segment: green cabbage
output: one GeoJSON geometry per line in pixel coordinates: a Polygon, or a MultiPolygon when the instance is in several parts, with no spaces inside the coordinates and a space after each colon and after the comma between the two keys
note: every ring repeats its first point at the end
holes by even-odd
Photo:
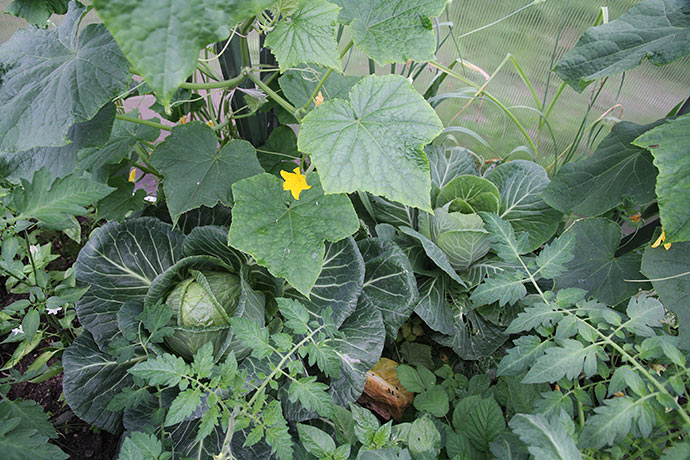
{"type": "Polygon", "coordinates": [[[195,275],[179,283],[168,295],[165,302],[173,311],[172,321],[176,324],[174,335],[166,338],[166,345],[180,355],[191,360],[195,352],[207,342],[213,342],[215,352],[224,347],[231,332],[229,319],[236,314],[241,294],[241,282],[237,276],[222,272],[196,272],[195,275]]]}

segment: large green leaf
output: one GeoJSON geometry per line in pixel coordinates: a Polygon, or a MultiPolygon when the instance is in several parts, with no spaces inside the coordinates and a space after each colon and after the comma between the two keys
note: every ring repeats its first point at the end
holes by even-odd
{"type": "Polygon", "coordinates": [[[416,61],[433,61],[436,48],[436,39],[430,17],[439,17],[448,0],[335,0],[343,9],[339,20],[351,26],[354,43],[379,64],[391,62],[406,62],[410,59],[416,61]]]}
{"type": "Polygon", "coordinates": [[[286,16],[282,17],[273,30],[266,36],[265,45],[271,48],[278,61],[281,73],[301,63],[310,63],[322,65],[340,70],[341,68],[335,33],[339,7],[324,0],[301,0],[296,11],[286,16]]]}
{"type": "Polygon", "coordinates": [[[457,404],[453,413],[453,425],[458,432],[464,434],[470,441],[475,448],[487,452],[489,449],[489,443],[498,437],[498,436],[505,428],[505,421],[500,406],[492,397],[484,398],[478,395],[473,395],[460,400],[457,404]]]}
{"type": "Polygon", "coordinates": [[[546,460],[581,460],[582,457],[572,437],[568,435],[565,429],[556,416],[549,420],[543,415],[517,414],[509,423],[511,429],[529,446],[528,450],[535,458],[546,460]]]}
{"type": "Polygon", "coordinates": [[[686,0],[646,0],[636,5],[616,19],[608,23],[589,29],[572,49],[561,60],[554,71],[575,90],[580,92],[593,81],[628,70],[638,65],[645,58],[655,65],[663,65],[690,53],[690,8],[686,0]]]}
{"type": "Polygon", "coordinates": [[[509,336],[504,333],[504,328],[496,325],[488,321],[476,312],[472,311],[467,314],[462,318],[457,318],[453,324],[454,331],[451,335],[434,334],[434,340],[444,346],[451,347],[463,360],[475,360],[489,356],[493,353],[504,343],[508,340],[509,336]]]}
{"type": "Polygon", "coordinates": [[[164,106],[169,104],[177,88],[195,70],[200,50],[209,44],[227,38],[235,24],[259,12],[273,2],[269,0],[204,0],[196,2],[187,2],[175,0],[148,0],[144,2],[133,0],[95,0],[94,4],[100,16],[135,69],[153,89],[164,106]]]}
{"type": "Polygon", "coordinates": [[[367,191],[407,205],[430,211],[430,177],[428,161],[422,147],[442,131],[442,125],[436,113],[404,77],[395,75],[381,76],[372,75],[363,79],[352,88],[349,101],[335,100],[325,102],[311,112],[303,119],[298,138],[299,150],[309,154],[321,177],[325,191],[329,193],[367,191]]]}
{"type": "Polygon", "coordinates": [[[454,313],[446,298],[446,291],[448,282],[446,277],[440,276],[427,278],[419,285],[420,299],[414,310],[417,315],[432,329],[445,335],[452,335],[456,332],[454,326],[455,320],[454,313]]]}
{"type": "Polygon", "coordinates": [[[309,299],[306,298],[289,288],[284,295],[288,297],[293,297],[298,299],[312,311],[321,314],[326,308],[330,308],[332,312],[331,318],[337,328],[355,311],[364,280],[365,268],[364,261],[353,238],[347,238],[335,243],[327,243],[322,269],[311,291],[309,299]]]}
{"type": "Polygon", "coordinates": [[[654,165],[658,168],[659,172],[656,183],[656,195],[658,199],[660,216],[666,237],[665,242],[670,243],[690,240],[690,211],[688,204],[690,197],[690,149],[690,114],[668,121],[662,125],[654,128],[635,139],[634,144],[649,149],[654,157],[654,165]]]}
{"type": "MultiPolygon", "coordinates": [[[[80,148],[77,155],[80,169],[95,170],[105,165],[117,163],[131,153],[137,141],[154,142],[160,134],[160,130],[150,126],[116,119],[112,126],[112,131],[110,137],[104,145],[94,146],[83,146],[91,148],[80,148]]],[[[139,118],[138,111],[127,112],[127,116],[134,118],[139,118]]]]}
{"type": "Polygon", "coordinates": [[[110,355],[102,351],[90,333],[85,331],[66,349],[63,355],[63,365],[64,369],[63,386],[66,401],[74,413],[87,423],[115,434],[119,434],[122,430],[122,413],[110,411],[107,408],[114,396],[118,394],[125,387],[133,385],[133,377],[126,371],[138,362],[142,360],[143,356],[136,356],[120,363],[110,355]]]}
{"type": "Polygon", "coordinates": [[[366,380],[366,374],[380,359],[386,335],[386,332],[380,312],[371,302],[366,295],[362,295],[354,312],[345,321],[339,330],[343,335],[328,341],[331,346],[335,349],[340,359],[340,377],[331,381],[330,393],[336,403],[343,406],[358,399],[363,392],[366,380]]]}
{"type": "Polygon", "coordinates": [[[324,195],[318,174],[310,174],[307,179],[311,188],[302,192],[299,201],[292,198],[289,192],[283,190],[279,179],[269,174],[261,174],[239,181],[233,185],[233,194],[235,201],[228,241],[230,245],[253,256],[259,265],[265,266],[274,276],[284,278],[303,295],[308,296],[318,277],[324,261],[325,247],[324,241],[337,242],[355,232],[360,225],[349,198],[344,195],[324,195]]]}
{"type": "Polygon", "coordinates": [[[288,126],[282,125],[272,130],[265,144],[257,149],[257,156],[262,167],[265,171],[278,176],[281,170],[289,170],[301,156],[297,148],[297,137],[294,131],[288,126]]]}
{"type": "Polygon", "coordinates": [[[69,0],[14,0],[7,8],[6,12],[18,17],[22,17],[28,22],[37,26],[45,26],[47,21],[52,14],[65,14],[68,9],[69,0]]]}
{"type": "Polygon", "coordinates": [[[100,219],[121,221],[132,212],[142,210],[147,204],[145,200],[146,192],[144,189],[138,189],[134,191],[135,184],[120,176],[115,176],[108,181],[108,185],[116,189],[96,204],[98,218],[100,219]]]}
{"type": "Polygon", "coordinates": [[[589,417],[579,439],[578,444],[583,448],[599,449],[612,444],[617,440],[623,439],[630,433],[636,438],[646,438],[650,436],[656,417],[654,409],[647,400],[642,398],[635,400],[627,396],[604,400],[604,404],[594,409],[595,415],[589,417]]]}
{"type": "Polygon", "coordinates": [[[44,167],[49,171],[52,177],[56,178],[63,177],[77,170],[77,161],[79,149],[92,147],[96,149],[107,142],[111,133],[116,110],[115,104],[108,103],[99,111],[93,119],[73,125],[68,129],[68,137],[71,143],[61,147],[39,147],[22,152],[9,154],[0,154],[0,175],[13,182],[17,182],[21,179],[30,180],[35,172],[44,167]]]}
{"type": "Polygon", "coordinates": [[[449,260],[449,257],[435,244],[424,235],[408,227],[400,227],[400,231],[410,237],[415,239],[420,242],[425,253],[432,261],[455,281],[464,286],[464,282],[455,271],[449,260]]]}
{"type": "Polygon", "coordinates": [[[116,313],[124,303],[131,300],[142,302],[153,280],[182,257],[183,234],[170,226],[153,218],[139,218],[129,220],[121,224],[113,222],[104,225],[94,232],[86,245],[80,252],[75,263],[76,277],[80,284],[89,287],[89,291],[75,304],[80,323],[92,334],[101,348],[105,349],[109,341],[118,332],[116,313]]]}
{"type": "Polygon", "coordinates": [[[561,219],[561,214],[546,203],[542,197],[542,193],[549,183],[548,175],[542,166],[531,161],[523,160],[516,160],[500,165],[489,173],[486,177],[498,187],[501,197],[499,216],[509,222],[517,233],[528,232],[528,251],[534,250],[550,239],[557,229],[561,219]]]}
{"type": "MultiPolygon", "coordinates": [[[[459,212],[449,213],[443,208],[436,208],[434,217],[429,217],[429,237],[447,256],[452,268],[459,272],[464,272],[476,261],[488,253],[490,247],[488,233],[485,229],[482,219],[476,214],[463,214],[459,212]]],[[[420,222],[423,220],[420,215],[420,222]]]]}
{"type": "Polygon", "coordinates": [[[444,148],[440,146],[430,145],[425,148],[429,160],[431,171],[431,178],[433,186],[440,189],[446,185],[454,178],[460,175],[478,175],[478,165],[476,160],[463,148],[444,148]]]}
{"type": "Polygon", "coordinates": [[[621,229],[616,223],[604,218],[594,218],[576,221],[565,233],[573,235],[575,244],[572,250],[577,256],[565,265],[568,270],[554,279],[555,287],[559,289],[574,287],[587,290],[589,294],[601,301],[610,305],[616,305],[637,292],[638,288],[643,287],[638,283],[632,283],[624,280],[637,280],[641,279],[640,270],[641,257],[634,253],[628,253],[616,258],[615,253],[619,245],[621,237],[621,229]]]}
{"type": "Polygon", "coordinates": [[[164,187],[167,203],[174,223],[180,214],[203,205],[212,207],[219,202],[226,204],[232,204],[231,185],[240,180],[263,172],[256,156],[256,152],[249,142],[242,140],[233,140],[226,144],[218,151],[218,140],[212,129],[201,122],[194,122],[175,127],[165,141],[156,147],[151,158],[152,164],[165,176],[164,187]]]}
{"type": "Polygon", "coordinates": [[[680,346],[686,349],[690,349],[690,304],[688,300],[690,296],[690,270],[689,266],[690,256],[690,242],[674,243],[668,251],[661,247],[653,248],[649,247],[645,250],[642,261],[642,273],[651,280],[653,287],[658,293],[665,308],[675,313],[678,317],[680,346]]]}
{"type": "Polygon", "coordinates": [[[645,149],[634,146],[631,142],[646,131],[656,126],[658,122],[647,125],[638,125],[627,122],[622,122],[614,126],[611,132],[600,144],[592,155],[582,160],[568,163],[562,167],[544,192],[544,200],[551,206],[567,214],[573,213],[588,216],[599,215],[619,205],[626,196],[637,203],[646,203],[654,199],[654,187],[657,171],[652,162],[652,157],[645,149]]]}
{"type": "Polygon", "coordinates": [[[475,175],[461,175],[452,179],[448,184],[441,188],[436,198],[436,207],[443,207],[446,203],[450,203],[449,211],[466,213],[470,214],[482,211],[491,212],[498,212],[500,201],[500,193],[496,186],[491,181],[475,175]]]}
{"type": "Polygon", "coordinates": [[[362,297],[371,303],[381,312],[386,330],[386,334],[389,339],[394,340],[400,327],[410,316],[419,298],[415,277],[408,258],[398,246],[391,241],[378,238],[370,238],[358,241],[358,246],[366,266],[362,297]]]}
{"type": "Polygon", "coordinates": [[[22,187],[16,190],[14,194],[14,205],[19,214],[17,219],[36,219],[44,227],[61,230],[79,226],[73,216],[87,214],[84,207],[103,198],[115,189],[88,178],[71,175],[53,181],[50,173],[45,167],[35,173],[31,182],[22,179],[22,187]]]}
{"type": "Polygon", "coordinates": [[[69,142],[67,135],[70,127],[76,123],[91,120],[104,105],[127,88],[128,65],[117,45],[102,24],[89,24],[77,37],[79,21],[86,8],[72,1],[68,14],[58,29],[20,29],[6,42],[0,46],[0,67],[3,71],[0,87],[0,104],[3,108],[3,115],[0,119],[0,151],[17,152],[41,146],[62,146],[69,142]]]}
{"type": "MultiPolygon", "coordinates": [[[[319,66],[302,68],[295,70],[291,70],[283,74],[279,79],[279,84],[289,101],[293,103],[296,107],[301,107],[307,103],[318,83],[328,70],[319,66]]],[[[348,75],[332,72],[324,82],[320,90],[325,101],[333,99],[347,99],[350,91],[355,84],[361,80],[361,77],[348,75]]]]}

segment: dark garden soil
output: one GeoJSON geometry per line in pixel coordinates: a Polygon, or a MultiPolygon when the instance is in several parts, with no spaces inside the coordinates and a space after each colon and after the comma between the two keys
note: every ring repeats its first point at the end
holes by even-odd
{"type": "MultiPolygon", "coordinates": [[[[11,400],[18,399],[33,400],[42,406],[44,410],[50,414],[50,419],[60,436],[53,442],[69,455],[69,460],[79,460],[83,459],[96,460],[112,460],[116,458],[119,441],[119,437],[100,430],[94,430],[87,424],[74,415],[62,398],[62,373],[40,383],[30,383],[26,382],[13,385],[8,395],[11,400]]],[[[15,369],[23,372],[40,353],[33,353],[23,359],[15,369]]],[[[8,346],[2,345],[0,349],[0,354],[3,360],[9,357],[12,351],[8,346]]]]}
{"type": "MultiPolygon", "coordinates": [[[[62,397],[62,373],[40,383],[31,383],[27,382],[14,384],[8,394],[9,399],[35,400],[50,415],[50,419],[59,435],[53,442],[69,455],[69,460],[111,460],[116,459],[120,437],[103,431],[94,429],[74,415],[62,397]]],[[[74,242],[62,234],[57,234],[50,237],[54,253],[62,256],[49,264],[49,270],[65,270],[73,264],[80,247],[74,242]]],[[[15,301],[27,297],[24,295],[15,295],[7,293],[5,289],[5,279],[0,276],[0,310],[15,301]]],[[[41,352],[40,346],[36,351],[23,359],[15,368],[22,374],[41,352]]],[[[6,362],[11,356],[17,344],[0,344],[0,363],[6,362]]],[[[82,242],[88,240],[88,224],[85,219],[79,218],[82,229],[82,242]]],[[[0,377],[8,375],[0,372],[0,377]]]]}

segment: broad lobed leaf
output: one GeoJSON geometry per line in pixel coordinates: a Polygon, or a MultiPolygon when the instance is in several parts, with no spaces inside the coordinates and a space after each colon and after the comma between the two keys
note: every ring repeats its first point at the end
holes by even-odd
{"type": "Polygon", "coordinates": [[[285,279],[303,295],[308,296],[316,281],[323,266],[326,240],[336,242],[355,232],[359,226],[356,214],[348,197],[344,195],[324,195],[317,173],[309,175],[308,182],[311,188],[302,192],[299,200],[290,197],[289,193],[283,190],[279,179],[269,174],[260,174],[233,184],[234,207],[232,211],[233,217],[228,239],[230,245],[253,256],[259,265],[265,266],[274,276],[285,279]]]}
{"type": "Polygon", "coordinates": [[[338,100],[326,101],[303,118],[298,138],[299,150],[309,154],[318,171],[326,193],[365,191],[388,198],[413,207],[431,211],[429,194],[431,187],[428,159],[421,148],[441,132],[442,124],[432,108],[404,77],[395,75],[381,76],[372,75],[363,79],[350,90],[349,101],[338,100]]]}
{"type": "Polygon", "coordinates": [[[126,89],[128,68],[127,63],[116,43],[102,24],[89,24],[78,34],[78,25],[86,8],[72,0],[66,19],[55,29],[22,28],[0,47],[0,68],[4,70],[0,87],[0,105],[4,108],[0,123],[0,151],[17,152],[39,147],[66,145],[69,141],[67,135],[70,127],[76,123],[91,120],[104,105],[126,89]]]}

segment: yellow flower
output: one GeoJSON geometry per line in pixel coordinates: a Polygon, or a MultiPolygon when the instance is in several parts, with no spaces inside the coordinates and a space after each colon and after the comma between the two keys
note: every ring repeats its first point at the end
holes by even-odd
{"type": "Polygon", "coordinates": [[[299,166],[293,169],[294,173],[292,173],[285,171],[281,171],[280,173],[284,180],[283,190],[287,190],[291,191],[293,197],[298,201],[301,191],[312,188],[307,183],[305,176],[301,174],[299,166]]]}
{"type": "MultiPolygon", "coordinates": [[[[662,229],[662,232],[658,239],[653,243],[651,247],[655,248],[662,244],[665,240],[666,236],[665,235],[665,230],[662,229]]],[[[665,243],[663,246],[665,250],[666,250],[670,249],[671,245],[671,243],[665,243]]]]}
{"type": "Polygon", "coordinates": [[[128,181],[131,182],[135,182],[136,178],[136,169],[134,168],[132,168],[129,174],[128,181]]]}
{"type": "Polygon", "coordinates": [[[210,127],[213,128],[214,126],[214,122],[209,120],[206,124],[210,127]]]}
{"type": "Polygon", "coordinates": [[[318,107],[324,100],[324,98],[321,91],[319,91],[317,96],[315,97],[314,101],[315,107],[318,107]]]}
{"type": "Polygon", "coordinates": [[[637,213],[629,217],[630,220],[634,223],[638,223],[641,219],[641,213],[637,213]]]}
{"type": "Polygon", "coordinates": [[[186,124],[188,122],[187,115],[184,115],[180,117],[179,122],[181,124],[186,124]]]}

